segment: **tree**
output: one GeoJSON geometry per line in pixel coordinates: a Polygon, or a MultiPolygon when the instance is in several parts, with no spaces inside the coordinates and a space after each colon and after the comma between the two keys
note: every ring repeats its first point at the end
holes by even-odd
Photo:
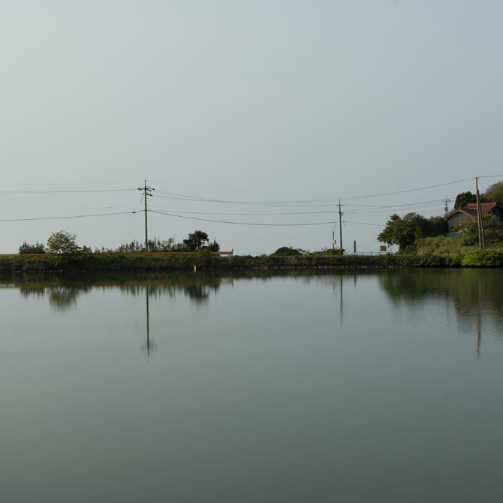
{"type": "Polygon", "coordinates": [[[214,240],[213,242],[208,245],[208,250],[212,252],[217,252],[220,250],[220,246],[219,243],[214,240]]]}
{"type": "MultiPolygon", "coordinates": [[[[495,215],[489,214],[483,214],[482,218],[486,245],[503,241],[503,224],[495,215]]],[[[478,241],[478,223],[475,220],[464,229],[463,238],[463,244],[468,245],[475,245],[478,241]]]]}
{"type": "Polygon", "coordinates": [[[43,243],[39,243],[31,244],[24,242],[23,243],[19,248],[19,253],[22,254],[41,254],[45,253],[45,247],[43,243]]]}
{"type": "Polygon", "coordinates": [[[64,231],[52,233],[47,242],[47,247],[50,252],[56,254],[74,254],[82,251],[76,243],[76,236],[64,231]]]}
{"type": "Polygon", "coordinates": [[[469,191],[458,194],[455,201],[455,206],[454,204],[455,209],[459,209],[463,207],[464,205],[468,203],[472,203],[476,202],[476,195],[469,191]]]}
{"type": "Polygon", "coordinates": [[[389,245],[399,245],[401,250],[415,244],[416,240],[425,237],[440,235],[448,233],[448,225],[446,220],[441,217],[433,217],[428,219],[415,213],[409,213],[402,218],[395,214],[391,216],[382,232],[378,236],[378,240],[389,245]]]}
{"type": "Polygon", "coordinates": [[[503,207],[503,182],[498,182],[498,183],[491,185],[487,190],[485,194],[484,199],[491,202],[496,202],[503,207]]]}
{"type": "Polygon", "coordinates": [[[203,244],[208,242],[208,234],[200,230],[196,230],[188,235],[188,238],[183,240],[183,244],[186,249],[193,251],[201,249],[203,246],[203,244]]]}
{"type": "Polygon", "coordinates": [[[298,249],[296,249],[292,247],[280,247],[271,255],[282,256],[298,256],[302,255],[302,252],[298,249]]]}

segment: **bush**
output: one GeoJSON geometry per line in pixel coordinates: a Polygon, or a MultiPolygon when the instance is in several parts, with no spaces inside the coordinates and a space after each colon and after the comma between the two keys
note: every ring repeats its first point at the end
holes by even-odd
{"type": "MultiPolygon", "coordinates": [[[[486,244],[498,243],[503,241],[503,224],[495,215],[483,215],[482,219],[483,221],[484,235],[486,244]]],[[[465,228],[463,243],[466,245],[474,245],[478,243],[478,226],[477,222],[473,222],[465,228]]]]}
{"type": "Polygon", "coordinates": [[[40,243],[31,244],[24,242],[19,248],[19,253],[22,254],[41,254],[45,253],[45,248],[44,244],[40,243]]]}
{"type": "Polygon", "coordinates": [[[345,250],[344,249],[336,248],[328,248],[321,251],[311,253],[313,254],[311,255],[344,255],[345,250]]]}
{"type": "Polygon", "coordinates": [[[462,262],[462,266],[473,267],[503,267],[503,252],[494,250],[481,250],[465,256],[462,262]]]}
{"type": "Polygon", "coordinates": [[[303,253],[299,250],[291,247],[280,247],[271,255],[278,256],[301,256],[302,254],[303,253]]]}
{"type": "Polygon", "coordinates": [[[50,253],[60,255],[65,255],[88,254],[93,252],[88,246],[78,246],[76,242],[76,236],[64,231],[60,231],[52,234],[49,238],[47,244],[47,248],[50,253]]]}

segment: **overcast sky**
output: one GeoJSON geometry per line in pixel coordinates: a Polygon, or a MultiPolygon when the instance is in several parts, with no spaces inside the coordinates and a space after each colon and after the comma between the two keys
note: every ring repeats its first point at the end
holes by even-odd
{"type": "MultiPolygon", "coordinates": [[[[472,181],[421,191],[356,200],[355,196],[447,183],[454,180],[503,173],[501,154],[503,71],[501,63],[503,2],[484,0],[302,0],[179,0],[122,0],[50,1],[2,0],[0,7],[0,164],[1,168],[0,219],[129,211],[141,208],[139,192],[21,194],[8,190],[135,189],[146,178],[157,190],[150,207],[186,216],[242,222],[285,223],[328,222],[336,219],[336,206],[327,202],[343,199],[345,246],[357,239],[360,250],[376,250],[379,227],[354,223],[382,224],[394,210],[369,207],[418,203],[411,209],[427,215],[441,214],[441,199],[472,187],[472,181]],[[229,204],[173,199],[169,193],[186,194],[201,198],[240,201],[265,201],[269,204],[229,204]],[[275,203],[299,200],[315,201],[303,204],[275,203]]],[[[151,235],[181,239],[196,227],[205,230],[225,248],[245,253],[269,252],[284,244],[312,250],[330,246],[333,224],[306,227],[259,227],[202,222],[150,214],[151,235]]],[[[14,252],[22,241],[46,241],[50,232],[63,229],[76,233],[80,244],[111,247],[143,236],[143,217],[138,214],[62,221],[1,222],[0,252],[14,252]]],[[[498,179],[483,179],[483,188],[498,179]]]]}

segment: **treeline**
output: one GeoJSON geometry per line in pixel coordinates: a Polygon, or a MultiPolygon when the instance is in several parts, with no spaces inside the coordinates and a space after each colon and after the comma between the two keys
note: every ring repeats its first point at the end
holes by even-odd
{"type": "Polygon", "coordinates": [[[48,253],[60,255],[71,255],[97,253],[126,253],[143,252],[147,251],[152,252],[190,252],[204,250],[211,252],[217,252],[221,249],[219,243],[215,240],[210,242],[208,234],[200,230],[196,230],[180,243],[177,243],[173,237],[166,240],[162,240],[155,238],[147,242],[147,250],[144,242],[134,241],[122,244],[115,248],[110,249],[104,248],[95,248],[94,250],[87,246],[78,245],[76,239],[76,235],[63,231],[52,233],[49,237],[46,245],[39,242],[32,244],[25,242],[19,247],[19,254],[43,254],[48,253]]]}
{"type": "MultiPolygon", "coordinates": [[[[480,202],[495,202],[499,204],[497,205],[503,206],[503,182],[498,182],[498,183],[491,185],[484,193],[480,195],[480,202]]],[[[469,191],[458,194],[455,201],[455,208],[457,209],[462,208],[465,204],[470,203],[476,203],[476,194],[469,191]]]]}
{"type": "Polygon", "coordinates": [[[378,236],[378,240],[389,245],[398,245],[402,251],[414,245],[418,239],[446,234],[448,230],[447,220],[442,217],[436,217],[426,218],[416,213],[409,213],[402,218],[395,214],[390,217],[384,229],[378,236]]]}
{"type": "MultiPolygon", "coordinates": [[[[445,235],[449,232],[447,218],[439,216],[428,218],[416,213],[408,213],[404,217],[394,214],[388,220],[385,227],[378,236],[378,240],[389,245],[398,245],[401,252],[414,252],[416,244],[420,239],[445,235]]],[[[503,243],[503,224],[495,215],[489,214],[482,215],[486,244],[503,243]]],[[[485,193],[480,196],[481,202],[495,202],[503,208],[503,181],[489,187],[485,193]]],[[[462,229],[461,245],[466,246],[474,246],[478,240],[478,226],[475,220],[462,229]]],[[[455,201],[455,209],[462,208],[465,204],[476,202],[476,195],[469,191],[458,194],[455,201]]]]}

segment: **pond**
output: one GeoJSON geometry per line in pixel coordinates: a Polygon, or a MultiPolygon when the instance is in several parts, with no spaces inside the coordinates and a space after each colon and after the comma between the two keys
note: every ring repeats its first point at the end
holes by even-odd
{"type": "Polygon", "coordinates": [[[409,270],[384,273],[256,276],[207,276],[197,273],[162,276],[101,278],[4,278],[1,283],[0,394],[1,495],[5,502],[281,502],[335,501],[348,502],[453,502],[496,501],[503,497],[500,471],[503,464],[503,271],[449,270],[409,270]]]}

